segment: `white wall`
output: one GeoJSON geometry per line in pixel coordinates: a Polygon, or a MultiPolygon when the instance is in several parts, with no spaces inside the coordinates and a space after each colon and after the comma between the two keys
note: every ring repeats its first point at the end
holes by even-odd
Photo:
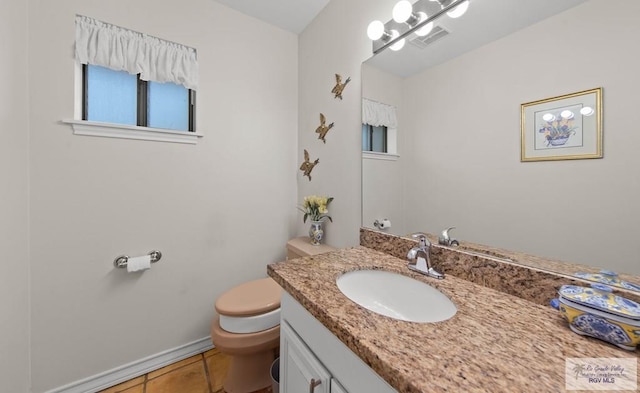
{"type": "MultiPolygon", "coordinates": [[[[358,245],[361,217],[361,63],[372,55],[371,41],[366,36],[367,24],[374,19],[388,19],[395,0],[332,0],[299,37],[299,102],[298,163],[303,162],[303,149],[308,149],[313,159],[320,157],[320,164],[314,169],[312,182],[298,175],[298,199],[300,203],[305,195],[322,194],[336,197],[330,206],[330,214],[335,222],[326,224],[325,229],[327,243],[337,247],[358,245]],[[319,123],[318,118],[320,111],[325,114],[329,122],[335,122],[334,128],[329,132],[326,145],[318,140],[314,131],[319,123]],[[335,99],[330,92],[335,83],[335,72],[345,77],[350,76],[352,80],[343,93],[343,100],[335,99]]],[[[299,216],[298,229],[300,233],[307,229],[299,216]]]]}
{"type": "Polygon", "coordinates": [[[414,130],[407,157],[414,164],[408,167],[407,180],[421,176],[426,180],[412,184],[413,192],[407,193],[408,227],[413,230],[420,228],[435,233],[453,224],[457,227],[455,235],[460,239],[640,274],[637,219],[640,215],[640,156],[637,151],[640,141],[636,116],[640,83],[637,73],[640,68],[640,54],[635,49],[640,32],[640,3],[632,0],[611,1],[593,0],[404,81],[404,101],[407,125],[414,130]],[[520,104],[603,86],[604,159],[520,163],[520,104]]]}
{"type": "Polygon", "coordinates": [[[19,393],[27,391],[29,380],[29,314],[28,273],[29,269],[28,228],[28,160],[27,73],[27,3],[20,0],[3,0],[0,4],[0,47],[3,51],[0,62],[0,165],[0,249],[2,253],[0,263],[0,392],[19,393]]]}
{"type": "Polygon", "coordinates": [[[396,160],[386,160],[362,157],[362,194],[368,196],[362,200],[362,221],[365,226],[372,227],[376,219],[389,219],[393,225],[389,228],[382,229],[384,232],[403,235],[407,234],[404,222],[405,214],[403,190],[404,184],[404,174],[403,165],[405,161],[403,156],[404,144],[402,143],[404,139],[402,115],[402,78],[396,76],[363,63],[361,71],[362,91],[362,97],[396,107],[398,122],[396,142],[399,156],[396,160]]]}
{"type": "Polygon", "coordinates": [[[297,36],[246,16],[210,0],[154,0],[128,1],[68,0],[52,2],[29,1],[29,57],[31,201],[32,358],[33,392],[42,392],[208,336],[215,298],[223,291],[246,280],[266,276],[266,264],[285,259],[285,241],[296,234],[297,102],[297,36]],[[72,129],[58,121],[73,117],[74,16],[78,13],[197,48],[200,67],[197,127],[205,136],[197,146],[72,135],[72,129]],[[163,259],[143,274],[131,274],[113,268],[113,259],[121,254],[142,255],[155,248],[163,252],[163,259]]]}

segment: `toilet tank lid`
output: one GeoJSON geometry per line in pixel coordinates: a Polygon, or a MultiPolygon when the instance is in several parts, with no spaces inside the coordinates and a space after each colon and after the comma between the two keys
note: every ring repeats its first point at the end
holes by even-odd
{"type": "Polygon", "coordinates": [[[215,303],[215,309],[220,315],[233,316],[250,316],[257,315],[272,311],[280,307],[281,293],[281,288],[272,278],[265,278],[244,283],[230,289],[219,296],[215,303]]]}
{"type": "Polygon", "coordinates": [[[300,256],[310,256],[317,255],[328,252],[334,251],[337,249],[327,244],[312,245],[308,236],[304,237],[300,237],[292,239],[287,242],[287,249],[291,251],[300,256]]]}

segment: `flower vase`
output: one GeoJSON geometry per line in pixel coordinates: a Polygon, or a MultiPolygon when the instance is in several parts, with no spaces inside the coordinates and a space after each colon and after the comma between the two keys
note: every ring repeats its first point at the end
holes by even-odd
{"type": "Polygon", "coordinates": [[[324,233],[322,226],[323,222],[321,221],[311,221],[311,225],[309,231],[309,233],[310,241],[312,245],[320,245],[322,242],[323,237],[324,233]]]}
{"type": "Polygon", "coordinates": [[[560,146],[565,145],[568,140],[570,136],[571,135],[561,135],[555,138],[549,139],[548,140],[548,145],[555,146],[560,146]]]}

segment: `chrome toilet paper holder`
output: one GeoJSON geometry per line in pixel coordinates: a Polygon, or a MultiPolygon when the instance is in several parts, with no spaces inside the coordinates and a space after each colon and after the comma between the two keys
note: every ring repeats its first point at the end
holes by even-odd
{"type": "MultiPolygon", "coordinates": [[[[129,256],[125,255],[122,255],[117,257],[114,261],[114,266],[118,268],[126,268],[128,263],[129,256]]],[[[150,262],[153,263],[157,262],[161,259],[162,255],[161,251],[154,250],[147,253],[150,257],[150,262]]]]}
{"type": "Polygon", "coordinates": [[[373,224],[376,228],[381,230],[390,227],[391,223],[387,218],[380,220],[376,219],[373,224]]]}

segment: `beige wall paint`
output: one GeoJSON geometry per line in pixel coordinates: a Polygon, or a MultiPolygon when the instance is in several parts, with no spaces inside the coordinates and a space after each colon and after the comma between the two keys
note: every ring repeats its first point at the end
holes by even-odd
{"type": "Polygon", "coordinates": [[[2,253],[0,260],[0,391],[21,393],[28,391],[29,381],[29,302],[28,283],[29,261],[28,236],[28,130],[29,120],[27,114],[28,105],[27,86],[27,3],[20,0],[9,0],[0,2],[0,46],[2,53],[0,64],[0,142],[0,249],[2,253]]]}
{"type": "Polygon", "coordinates": [[[208,336],[214,301],[219,294],[240,282],[266,276],[266,264],[285,259],[285,242],[295,234],[296,213],[297,36],[207,0],[172,1],[70,0],[51,2],[31,0],[29,10],[29,77],[31,137],[31,185],[32,344],[33,392],[42,392],[208,336]],[[197,146],[72,135],[71,127],[58,122],[73,116],[74,16],[78,13],[197,48],[200,66],[197,129],[206,135],[197,146]],[[121,254],[142,255],[155,248],[163,252],[163,259],[143,274],[131,274],[113,268],[113,259],[121,254]]]}
{"type": "Polygon", "coordinates": [[[407,144],[407,159],[414,164],[407,168],[407,179],[424,178],[424,182],[413,182],[413,192],[407,194],[408,228],[414,231],[420,229],[436,233],[449,226],[457,226],[455,235],[460,239],[527,252],[534,254],[640,274],[637,219],[640,215],[640,157],[637,152],[640,137],[635,116],[640,85],[637,73],[640,68],[640,55],[633,49],[640,34],[640,3],[632,0],[618,0],[611,2],[593,0],[404,81],[404,101],[407,126],[411,128],[413,137],[407,144]],[[604,159],[520,163],[520,104],[597,87],[603,87],[604,159]]]}
{"type": "MultiPolygon", "coordinates": [[[[388,19],[394,2],[389,0],[366,1],[362,0],[332,0],[321,13],[299,37],[299,121],[298,162],[303,162],[303,149],[307,149],[313,158],[320,157],[320,164],[314,169],[311,183],[298,174],[298,200],[309,194],[322,194],[336,197],[329,209],[334,222],[326,224],[327,243],[337,247],[353,246],[359,243],[359,230],[361,220],[361,63],[372,55],[371,43],[366,36],[367,24],[374,19],[388,19]],[[334,128],[329,132],[326,145],[319,141],[314,131],[319,123],[318,117],[320,112],[325,114],[329,122],[335,122],[334,128]],[[330,92],[335,83],[334,73],[352,77],[352,81],[344,91],[343,100],[335,99],[330,92]]],[[[308,228],[299,219],[298,231],[303,234],[308,228]]]]}

